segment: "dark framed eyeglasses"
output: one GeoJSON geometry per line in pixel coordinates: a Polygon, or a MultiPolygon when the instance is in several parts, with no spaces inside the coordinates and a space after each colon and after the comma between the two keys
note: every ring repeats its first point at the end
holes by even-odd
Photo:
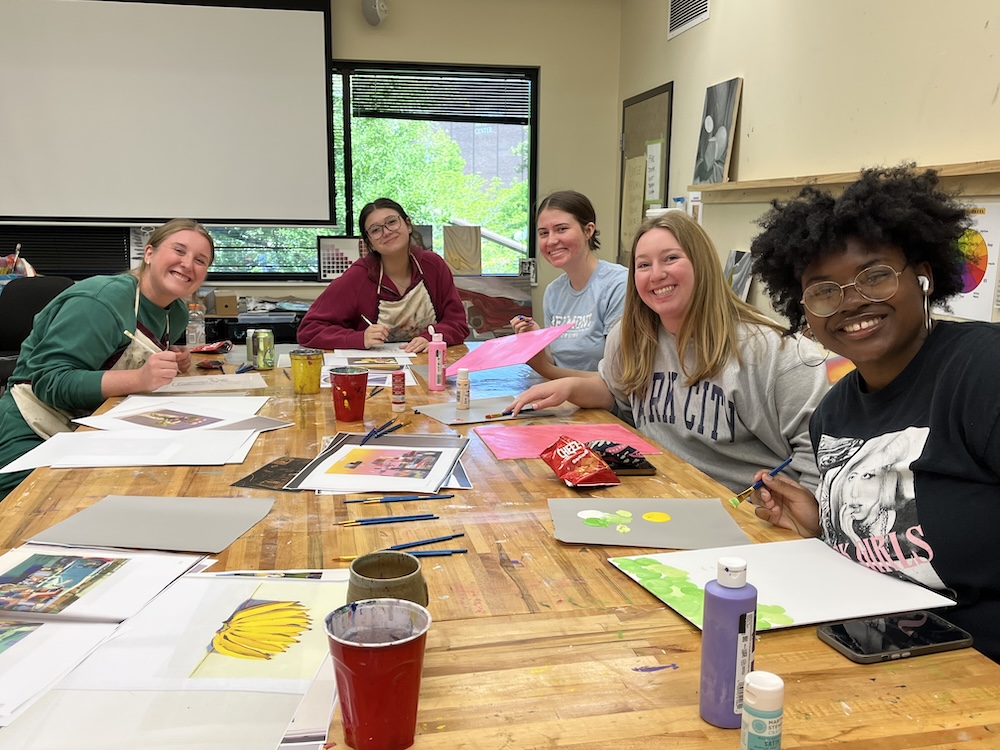
{"type": "Polygon", "coordinates": [[[898,291],[898,279],[903,270],[898,271],[887,265],[876,265],[861,271],[852,282],[843,285],[830,281],[819,282],[806,287],[800,301],[812,315],[823,318],[833,316],[840,308],[844,299],[844,290],[852,285],[862,297],[872,302],[883,302],[891,298],[898,291]]]}
{"type": "Polygon", "coordinates": [[[379,239],[386,230],[394,231],[400,226],[402,219],[398,214],[389,218],[382,224],[371,225],[367,230],[367,234],[370,239],[379,239]]]}

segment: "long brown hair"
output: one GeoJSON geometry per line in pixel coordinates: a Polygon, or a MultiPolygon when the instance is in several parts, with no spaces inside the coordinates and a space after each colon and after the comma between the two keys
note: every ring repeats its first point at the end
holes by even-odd
{"type": "Polygon", "coordinates": [[[699,380],[717,375],[730,360],[735,359],[742,365],[743,359],[740,351],[738,324],[743,323],[771,328],[780,333],[783,328],[737,296],[727,282],[716,249],[709,236],[698,223],[681,211],[673,210],[649,219],[640,226],[632,242],[629,275],[621,327],[621,345],[617,360],[624,390],[631,395],[643,392],[648,386],[652,375],[662,324],[657,314],[646,305],[639,296],[635,282],[635,251],[639,239],[650,230],[660,228],[671,231],[691,262],[695,280],[690,304],[675,338],[681,368],[688,386],[699,380]],[[688,370],[685,354],[690,349],[694,350],[694,366],[688,370]]]}

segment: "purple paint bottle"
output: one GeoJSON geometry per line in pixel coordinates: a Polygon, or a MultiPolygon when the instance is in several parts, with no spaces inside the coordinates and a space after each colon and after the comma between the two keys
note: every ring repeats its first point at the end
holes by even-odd
{"type": "Polygon", "coordinates": [[[755,615],[757,600],[757,590],[746,582],[746,561],[736,557],[723,557],[718,560],[717,580],[708,582],[705,586],[701,654],[700,693],[700,717],[709,723],[722,728],[740,728],[744,679],[754,666],[755,615]]]}

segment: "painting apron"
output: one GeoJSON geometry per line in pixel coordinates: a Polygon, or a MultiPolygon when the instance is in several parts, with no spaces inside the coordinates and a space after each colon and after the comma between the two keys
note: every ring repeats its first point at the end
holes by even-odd
{"type": "MultiPolygon", "coordinates": [[[[11,386],[11,394],[23,418],[30,428],[42,439],[46,439],[59,432],[69,432],[73,430],[72,420],[89,412],[72,413],[45,403],[34,394],[29,383],[19,383],[11,386]]],[[[139,286],[137,280],[135,303],[136,324],[133,339],[123,351],[112,356],[102,365],[101,370],[128,370],[141,368],[150,356],[147,346],[152,346],[155,350],[163,349],[163,344],[157,341],[150,330],[138,322],[139,296],[139,286]]],[[[164,339],[169,343],[169,313],[164,339]]]]}
{"type": "MultiPolygon", "coordinates": [[[[379,300],[377,323],[388,326],[390,331],[386,342],[408,342],[437,321],[435,310],[431,299],[422,279],[400,299],[393,301],[379,300]]],[[[380,264],[378,289],[382,288],[384,271],[380,264]]],[[[422,277],[422,269],[411,254],[411,259],[422,277]]]]}

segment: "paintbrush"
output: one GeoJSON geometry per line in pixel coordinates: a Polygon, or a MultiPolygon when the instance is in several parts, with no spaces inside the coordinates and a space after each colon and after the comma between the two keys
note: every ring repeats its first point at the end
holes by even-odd
{"type": "MultiPolygon", "coordinates": [[[[730,504],[735,508],[739,506],[741,502],[745,501],[755,491],[759,489],[763,486],[763,480],[761,479],[755,482],[749,487],[734,497],[729,500],[730,504]]],[[[792,460],[791,456],[778,466],[768,472],[769,476],[773,477],[789,465],[792,460]]]]}

